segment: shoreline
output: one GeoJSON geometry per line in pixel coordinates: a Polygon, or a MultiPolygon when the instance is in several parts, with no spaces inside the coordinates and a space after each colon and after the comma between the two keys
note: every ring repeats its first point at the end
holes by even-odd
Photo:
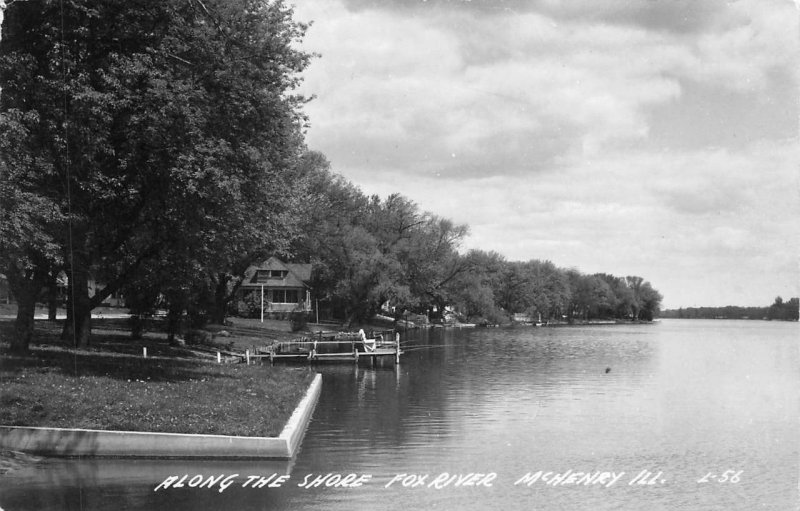
{"type": "MultiPolygon", "coordinates": [[[[59,453],[63,455],[92,455],[96,438],[103,437],[104,446],[127,445],[118,432],[126,432],[128,437],[142,439],[142,432],[161,439],[177,439],[176,435],[195,435],[186,438],[223,439],[226,446],[234,439],[281,439],[283,447],[266,451],[209,451],[212,456],[286,459],[294,454],[316,403],[320,384],[317,373],[306,368],[220,363],[216,357],[197,350],[204,347],[169,344],[163,334],[153,332],[133,341],[125,330],[98,329],[88,347],[78,349],[67,346],[59,339],[60,323],[37,321],[36,336],[27,355],[4,353],[0,370],[3,392],[0,398],[0,449],[18,450],[23,445],[68,445],[82,442],[82,451],[59,453]],[[292,419],[302,410],[301,419],[292,419]],[[46,438],[61,438],[54,443],[46,438]]],[[[103,455],[120,456],[195,456],[192,447],[184,447],[182,452],[136,450],[125,447],[118,451],[109,446],[103,455]]],[[[14,331],[12,321],[0,321],[0,350],[5,350],[14,331]]],[[[249,344],[250,339],[238,338],[240,342],[249,344]]],[[[50,446],[49,454],[57,452],[50,446]]]]}
{"type": "Polygon", "coordinates": [[[75,428],[55,428],[0,425],[0,449],[21,451],[29,454],[60,457],[156,458],[200,459],[267,459],[290,460],[296,455],[320,395],[322,377],[317,373],[278,437],[265,437],[132,431],[99,430],[75,428]]]}

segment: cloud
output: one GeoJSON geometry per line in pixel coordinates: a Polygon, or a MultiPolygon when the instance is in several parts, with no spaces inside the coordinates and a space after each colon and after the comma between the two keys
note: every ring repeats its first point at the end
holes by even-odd
{"type": "Polygon", "coordinates": [[[417,13],[438,9],[453,12],[466,12],[482,16],[520,15],[533,12],[540,13],[561,21],[588,21],[594,23],[641,26],[649,29],[680,32],[695,31],[701,29],[712,19],[719,8],[714,2],[699,2],[692,0],[675,0],[668,2],[653,1],[607,0],[600,2],[593,0],[571,0],[567,2],[556,0],[346,0],[347,9],[357,12],[373,9],[385,10],[397,13],[417,13]]]}
{"type": "Polygon", "coordinates": [[[779,68],[791,70],[795,84],[798,76],[799,51],[797,36],[797,12],[786,2],[732,2],[711,30],[701,35],[693,44],[697,57],[684,72],[696,80],[714,83],[727,88],[742,91],[764,90],[770,83],[770,71],[779,68]]]}
{"type": "Polygon", "coordinates": [[[323,55],[307,73],[306,89],[319,97],[308,108],[313,128],[308,139],[341,167],[385,167],[390,171],[442,177],[476,178],[491,172],[512,176],[548,170],[606,147],[648,139],[650,109],[679,100],[686,80],[743,91],[767,87],[771,70],[793,60],[784,52],[788,30],[769,31],[771,22],[785,28],[791,22],[767,9],[756,9],[756,16],[744,25],[739,7],[715,13],[714,23],[723,27],[716,32],[689,39],[681,34],[651,32],[642,26],[591,23],[581,16],[560,21],[538,12],[496,14],[490,23],[468,10],[449,11],[416,5],[417,15],[401,15],[381,3],[379,8],[348,10],[340,4],[329,3],[326,11],[332,19],[312,27],[307,43],[323,55]],[[370,157],[356,148],[369,147],[370,157]]]}
{"type": "Polygon", "coordinates": [[[308,34],[308,48],[324,55],[308,69],[306,89],[319,97],[308,109],[311,120],[308,145],[325,153],[338,171],[372,194],[404,193],[429,211],[470,225],[472,234],[464,247],[498,251],[513,260],[546,259],[585,271],[643,275],[669,297],[668,305],[770,302],[781,286],[797,289],[798,217],[796,88],[798,83],[797,18],[791,4],[771,2],[479,2],[326,2],[304,2],[297,8],[302,20],[321,15],[308,34]],[[747,276],[749,284],[734,289],[728,281],[735,274],[747,276]],[[745,299],[758,280],[759,298],[745,299]]]}
{"type": "Polygon", "coordinates": [[[619,275],[641,274],[669,298],[666,303],[672,306],[770,303],[776,293],[800,293],[797,264],[800,251],[800,228],[794,220],[800,216],[799,187],[796,164],[799,155],[796,140],[752,144],[738,153],[712,148],[688,152],[618,152],[563,168],[560,172],[530,178],[497,176],[444,182],[431,176],[403,180],[401,186],[391,175],[356,176],[356,182],[369,182],[366,192],[386,195],[401,188],[425,209],[469,225],[472,232],[464,247],[501,252],[511,260],[548,259],[563,267],[575,267],[585,272],[607,272],[619,275]],[[732,275],[736,275],[739,290],[733,294],[732,275]]]}

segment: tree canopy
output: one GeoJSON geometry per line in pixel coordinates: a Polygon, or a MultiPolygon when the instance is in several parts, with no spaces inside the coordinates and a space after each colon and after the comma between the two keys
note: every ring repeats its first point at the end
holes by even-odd
{"type": "Polygon", "coordinates": [[[11,263],[29,253],[47,254],[54,243],[70,281],[69,326],[78,345],[88,342],[90,310],[112,293],[134,281],[146,264],[198,269],[197,280],[233,270],[239,259],[257,251],[285,245],[284,216],[290,213],[292,199],[289,174],[302,150],[302,98],[292,93],[310,56],[296,48],[307,27],[292,20],[292,11],[279,1],[235,0],[168,0],[161,2],[118,0],[77,0],[62,2],[44,0],[14,3],[6,8],[0,45],[0,98],[3,180],[11,191],[3,194],[3,215],[26,218],[42,227],[42,236],[23,236],[3,263],[9,274],[20,273],[11,263]],[[35,215],[22,215],[18,199],[23,193],[37,196],[35,215]],[[90,298],[85,290],[89,272],[106,285],[90,298]]]}
{"type": "Polygon", "coordinates": [[[463,320],[493,323],[505,322],[516,313],[547,321],[573,321],[603,318],[650,320],[658,314],[662,296],[641,277],[616,277],[604,274],[584,275],[576,270],[559,268],[553,262],[534,260],[524,262],[508,261],[499,254],[474,250],[462,254],[459,249],[468,232],[468,227],[423,211],[413,202],[397,193],[384,198],[364,195],[359,188],[333,172],[323,154],[309,152],[302,159],[309,204],[300,235],[291,246],[290,253],[301,261],[313,263],[312,289],[331,315],[353,322],[364,321],[376,313],[393,314],[399,319],[405,312],[420,313],[441,320],[445,312],[453,312],[463,320]]]}

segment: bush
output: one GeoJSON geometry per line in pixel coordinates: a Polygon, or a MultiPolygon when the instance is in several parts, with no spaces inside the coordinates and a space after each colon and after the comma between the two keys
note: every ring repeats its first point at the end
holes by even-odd
{"type": "Polygon", "coordinates": [[[193,329],[188,332],[186,336],[186,342],[191,345],[208,345],[212,344],[213,336],[211,333],[201,330],[197,329],[193,329]]]}
{"type": "Polygon", "coordinates": [[[259,295],[255,293],[246,293],[242,300],[238,301],[237,306],[238,312],[241,317],[256,318],[260,316],[262,303],[259,295]]]}
{"type": "Polygon", "coordinates": [[[292,332],[296,332],[305,329],[308,320],[307,315],[304,311],[298,310],[290,313],[289,316],[290,327],[292,332]]]}

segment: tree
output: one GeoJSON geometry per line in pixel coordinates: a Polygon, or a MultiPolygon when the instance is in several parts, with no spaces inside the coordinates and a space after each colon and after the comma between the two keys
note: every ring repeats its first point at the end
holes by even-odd
{"type": "Polygon", "coordinates": [[[632,297],[631,306],[633,319],[639,319],[640,313],[643,305],[641,297],[641,289],[644,282],[644,278],[637,276],[626,276],[625,281],[627,286],[631,291],[632,297]]]}
{"type": "MultiPolygon", "coordinates": [[[[291,203],[284,178],[301,151],[302,98],[291,93],[310,57],[296,47],[306,27],[291,20],[292,11],[279,1],[235,0],[169,0],[161,2],[111,0],[58,2],[16,2],[6,9],[0,51],[1,112],[21,124],[12,143],[25,155],[40,155],[43,171],[31,169],[23,178],[35,195],[53,203],[62,220],[52,231],[68,269],[70,296],[66,334],[82,346],[88,342],[91,309],[135,278],[147,262],[161,259],[164,252],[193,256],[208,282],[227,288],[228,281],[210,275],[236,274],[237,257],[280,245],[284,236],[281,214],[291,203]],[[87,284],[90,274],[106,285],[90,298],[87,284]]],[[[177,264],[189,265],[187,260],[167,258],[177,264]]]]}
{"type": "Polygon", "coordinates": [[[653,288],[649,282],[645,282],[641,287],[639,291],[639,298],[641,306],[639,318],[648,321],[652,321],[658,314],[660,309],[660,305],[663,298],[661,294],[653,288]]]}
{"type": "Polygon", "coordinates": [[[486,252],[478,250],[471,250],[465,256],[460,256],[464,270],[447,283],[448,292],[451,303],[456,309],[470,320],[487,321],[493,323],[499,323],[502,319],[502,313],[498,308],[495,292],[499,287],[499,279],[502,272],[502,268],[506,263],[502,256],[494,252],[486,252]]]}
{"type": "Polygon", "coordinates": [[[291,246],[290,251],[298,260],[312,262],[312,285],[316,297],[328,303],[351,323],[366,320],[388,302],[398,315],[405,310],[425,310],[434,307],[441,311],[449,301],[449,283],[464,270],[457,248],[468,229],[464,226],[420,210],[414,202],[399,194],[393,194],[383,199],[377,196],[367,197],[355,186],[331,171],[329,162],[320,153],[308,152],[301,158],[299,166],[306,198],[305,205],[298,213],[302,221],[298,230],[300,234],[291,246]]]}
{"type": "Polygon", "coordinates": [[[0,270],[6,275],[10,289],[16,299],[18,307],[14,334],[10,343],[11,351],[23,353],[27,351],[34,332],[34,318],[36,302],[44,286],[50,282],[52,276],[61,263],[59,248],[53,235],[55,227],[61,220],[58,210],[51,200],[37,195],[28,178],[30,174],[49,171],[45,159],[27,153],[15,145],[14,141],[25,135],[25,129],[19,115],[0,114],[0,153],[4,156],[0,161],[0,270]]]}
{"type": "Polygon", "coordinates": [[[543,261],[531,260],[526,265],[526,271],[529,276],[530,287],[528,293],[530,297],[530,310],[537,315],[541,314],[543,319],[560,319],[567,311],[571,296],[568,275],[549,261],[543,261]]]}
{"type": "Polygon", "coordinates": [[[524,270],[522,263],[518,262],[510,262],[503,265],[502,272],[499,276],[495,296],[498,301],[498,306],[510,314],[524,311],[531,305],[530,300],[530,284],[529,277],[524,270]]]}
{"type": "Polygon", "coordinates": [[[784,301],[782,297],[779,296],[775,298],[774,302],[767,311],[767,318],[773,320],[798,321],[798,304],[799,302],[797,297],[792,298],[788,301],[784,301]]]}
{"type": "Polygon", "coordinates": [[[635,276],[627,276],[625,280],[632,295],[631,306],[633,319],[637,319],[652,320],[658,313],[662,297],[652,286],[641,277],[635,276]]]}
{"type": "Polygon", "coordinates": [[[596,275],[585,275],[581,274],[575,270],[569,270],[567,274],[570,284],[570,294],[571,296],[569,310],[570,320],[579,317],[586,320],[602,315],[602,311],[606,311],[610,308],[614,301],[614,295],[608,283],[600,277],[596,275]]]}
{"type": "Polygon", "coordinates": [[[289,251],[297,260],[310,262],[313,268],[311,286],[316,299],[328,304],[337,315],[353,319],[366,315],[370,307],[363,301],[376,281],[371,272],[375,267],[360,268],[362,264],[378,263],[377,242],[367,230],[365,226],[368,209],[368,199],[356,186],[330,171],[330,164],[322,153],[308,152],[301,157],[298,168],[303,177],[305,195],[304,208],[300,213],[299,235],[292,243],[289,251]]]}
{"type": "Polygon", "coordinates": [[[444,311],[445,307],[450,304],[451,296],[447,284],[467,269],[467,265],[457,252],[457,248],[468,232],[467,226],[456,224],[450,220],[425,213],[422,223],[409,240],[405,252],[401,258],[405,272],[405,279],[411,292],[420,302],[433,305],[441,315],[444,311]]]}

